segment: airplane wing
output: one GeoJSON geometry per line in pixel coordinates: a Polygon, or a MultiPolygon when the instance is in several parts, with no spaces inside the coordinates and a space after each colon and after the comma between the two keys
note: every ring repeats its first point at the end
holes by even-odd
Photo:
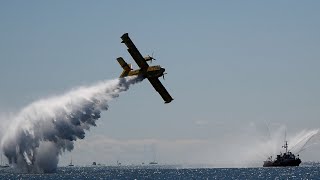
{"type": "Polygon", "coordinates": [[[148,79],[157,92],[159,93],[165,102],[166,103],[170,103],[173,99],[167,91],[161,82],[160,82],[158,78],[154,78],[155,77],[151,78],[148,78],[148,79]]]}
{"type": "Polygon", "coordinates": [[[126,33],[121,36],[122,42],[123,43],[129,48],[127,49],[130,54],[141,69],[146,71],[149,66],[143,57],[134,44],[131,40],[128,35],[128,33],[126,33]]]}

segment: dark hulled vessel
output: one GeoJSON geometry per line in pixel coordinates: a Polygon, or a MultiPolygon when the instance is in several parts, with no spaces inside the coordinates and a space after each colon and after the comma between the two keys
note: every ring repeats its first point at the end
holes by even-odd
{"type": "Polygon", "coordinates": [[[264,161],[263,167],[272,167],[289,166],[299,166],[299,165],[301,162],[299,155],[295,156],[292,152],[288,151],[288,144],[286,140],[285,143],[282,147],[286,149],[286,152],[282,154],[281,152],[279,155],[278,154],[275,160],[272,160],[272,156],[269,157],[268,160],[264,161]]]}

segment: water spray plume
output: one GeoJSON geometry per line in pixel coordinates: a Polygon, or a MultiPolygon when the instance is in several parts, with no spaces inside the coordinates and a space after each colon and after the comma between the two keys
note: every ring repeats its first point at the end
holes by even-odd
{"type": "Polygon", "coordinates": [[[5,132],[1,141],[1,146],[6,157],[11,165],[16,167],[24,172],[52,172],[56,171],[57,166],[60,154],[65,151],[71,151],[74,147],[74,141],[85,138],[85,130],[89,130],[91,126],[96,126],[96,122],[100,117],[101,111],[108,110],[108,102],[113,99],[119,96],[121,92],[128,90],[129,86],[141,81],[142,77],[127,77],[109,81],[101,82],[89,87],[81,87],[73,90],[63,95],[39,100],[27,106],[10,119],[11,123],[5,132]]]}
{"type": "MultiPolygon", "coordinates": [[[[289,151],[293,152],[294,153],[299,153],[305,150],[313,145],[318,143],[320,140],[320,129],[315,129],[313,130],[303,130],[300,132],[292,136],[288,137],[288,139],[285,137],[285,140],[288,140],[289,143],[289,151]]],[[[281,133],[282,135],[284,130],[285,135],[287,137],[285,128],[281,128],[277,131],[275,136],[266,141],[262,142],[261,146],[264,150],[263,152],[263,156],[268,157],[271,155],[274,156],[280,152],[284,152],[284,149],[282,149],[282,146],[284,142],[281,137],[281,133]]]]}
{"type": "MultiPolygon", "coordinates": [[[[268,132],[262,136],[252,136],[248,139],[246,139],[246,143],[240,147],[236,146],[230,149],[235,150],[227,153],[232,154],[234,153],[239,154],[234,162],[240,166],[255,167],[260,167],[262,162],[266,160],[272,155],[273,160],[278,154],[286,152],[284,151],[286,150],[282,147],[284,144],[286,128],[285,126],[280,126],[278,125],[272,128],[268,128],[270,127],[268,123],[266,123],[268,132]]],[[[307,149],[320,142],[320,129],[314,129],[312,130],[303,130],[298,132],[294,134],[287,134],[286,140],[288,141],[289,151],[295,154],[301,153],[307,149]]],[[[226,155],[227,159],[230,156],[226,155]]],[[[231,159],[234,160],[234,158],[231,159]]]]}
{"type": "Polygon", "coordinates": [[[291,151],[298,153],[299,153],[318,143],[319,143],[320,137],[320,131],[319,129],[315,129],[313,130],[308,130],[310,131],[305,130],[298,134],[294,137],[296,143],[294,144],[290,150],[291,151]]]}

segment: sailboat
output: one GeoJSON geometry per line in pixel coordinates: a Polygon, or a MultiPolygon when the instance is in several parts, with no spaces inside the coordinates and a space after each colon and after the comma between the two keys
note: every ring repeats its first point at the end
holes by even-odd
{"type": "Polygon", "coordinates": [[[0,168],[4,168],[11,167],[7,164],[4,165],[3,163],[2,154],[1,155],[1,161],[0,168]]]}
{"type": "Polygon", "coordinates": [[[159,163],[156,161],[152,161],[148,163],[151,165],[157,165],[159,163]]]}
{"type": "Polygon", "coordinates": [[[157,165],[158,163],[156,160],[156,154],[155,150],[156,152],[155,145],[152,146],[152,147],[153,161],[149,162],[149,165],[157,165]]]}
{"type": "Polygon", "coordinates": [[[72,156],[71,159],[69,166],[68,164],[69,167],[73,167],[74,166],[72,162],[72,156]]]}

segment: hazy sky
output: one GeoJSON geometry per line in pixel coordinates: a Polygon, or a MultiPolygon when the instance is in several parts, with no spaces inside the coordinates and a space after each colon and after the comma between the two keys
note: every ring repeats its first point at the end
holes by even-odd
{"type": "MultiPolygon", "coordinates": [[[[150,152],[155,146],[158,162],[166,163],[238,164],[234,153],[248,153],[269,136],[268,127],[273,135],[284,126],[291,137],[306,129],[316,129],[320,127],[320,86],[319,82],[320,72],[320,20],[320,1],[201,1],[196,3],[192,1],[24,1],[0,1],[0,112],[4,114],[16,112],[33,101],[53,95],[59,95],[77,86],[93,84],[98,81],[117,78],[122,70],[115,58],[120,56],[137,67],[121,42],[120,36],[127,31],[142,55],[153,54],[158,59],[152,63],[166,67],[166,81],[161,80],[175,100],[171,103],[164,105],[162,99],[147,81],[135,85],[110,104],[110,109],[102,114],[97,126],[92,128],[85,139],[77,142],[74,152],[63,155],[60,165],[68,163],[72,154],[75,164],[90,164],[94,161],[106,164],[113,164],[118,160],[127,163],[138,163],[152,160],[150,152]]],[[[319,145],[302,152],[299,156],[304,160],[320,160],[319,145]]],[[[253,159],[262,165],[263,157],[253,159]]],[[[280,142],[285,138],[280,132],[280,142]]]]}

